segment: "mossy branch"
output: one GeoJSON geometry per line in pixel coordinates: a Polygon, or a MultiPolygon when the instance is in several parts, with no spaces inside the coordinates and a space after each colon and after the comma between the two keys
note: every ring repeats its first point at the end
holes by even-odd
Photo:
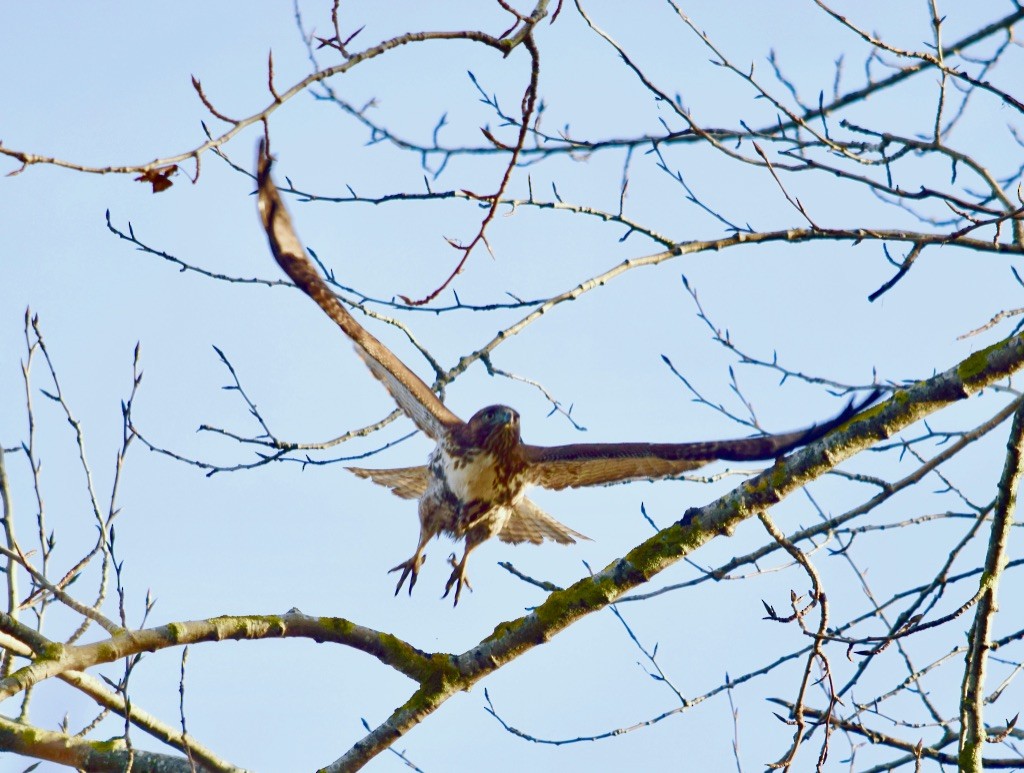
{"type": "Polygon", "coordinates": [[[969,631],[965,670],[962,685],[960,713],[961,725],[958,766],[963,771],[975,772],[983,770],[984,764],[982,753],[988,736],[983,718],[984,688],[988,652],[991,647],[991,636],[997,605],[997,593],[999,582],[1008,563],[1008,544],[1021,476],[1024,471],[1024,402],[1021,402],[1015,414],[1007,447],[1006,459],[994,509],[988,549],[979,585],[980,596],[973,625],[969,631]]]}
{"type": "MultiPolygon", "coordinates": [[[[196,769],[186,758],[128,748],[123,738],[116,738],[106,741],[95,741],[58,732],[45,730],[0,717],[0,748],[45,760],[60,763],[93,773],[121,773],[129,769],[136,773],[193,773],[196,769]]],[[[201,767],[200,770],[241,771],[239,767],[201,767]]]]}
{"type": "Polygon", "coordinates": [[[404,705],[334,762],[322,769],[331,773],[358,769],[430,714],[456,692],[466,690],[513,659],[547,641],[579,619],[605,607],[719,535],[729,535],[740,522],[767,509],[852,456],[938,410],[1005,379],[1024,367],[1024,335],[1018,335],[981,350],[947,371],[895,392],[889,400],[869,409],[819,441],[791,454],[714,502],[688,511],[683,517],[602,570],[564,590],[554,592],[529,615],[498,625],[490,637],[450,662],[440,665],[404,705]]]}
{"type": "MultiPolygon", "coordinates": [[[[367,653],[418,682],[427,681],[437,670],[437,660],[446,657],[425,653],[392,635],[358,625],[342,618],[316,618],[295,611],[280,615],[225,616],[203,620],[170,623],[160,627],[130,631],[93,643],[72,647],[50,642],[46,647],[34,642],[33,648],[39,655],[33,662],[0,681],[0,700],[5,699],[46,679],[70,671],[80,671],[99,664],[112,662],[135,654],[202,642],[226,640],[251,640],[281,638],[306,638],[318,642],[330,642],[347,645],[367,653]]],[[[11,620],[6,614],[0,613],[0,628],[9,633],[11,620]]]]}

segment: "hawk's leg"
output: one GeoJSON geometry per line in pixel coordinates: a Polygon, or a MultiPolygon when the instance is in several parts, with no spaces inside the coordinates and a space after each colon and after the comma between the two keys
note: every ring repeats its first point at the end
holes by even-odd
{"type": "Polygon", "coordinates": [[[420,539],[414,555],[409,559],[390,569],[388,573],[392,573],[401,570],[401,575],[396,587],[395,594],[397,596],[401,589],[407,577],[409,578],[408,594],[411,595],[413,588],[416,583],[419,571],[427,556],[423,552],[427,543],[433,535],[425,529],[421,529],[420,539]]]}
{"type": "Polygon", "coordinates": [[[442,598],[447,598],[454,584],[455,590],[453,606],[457,606],[463,585],[467,586],[472,592],[472,587],[466,574],[466,565],[469,553],[475,548],[479,541],[473,541],[467,537],[466,547],[461,561],[455,563],[453,553],[449,560],[453,567],[452,573],[446,584],[444,593],[442,598]]]}

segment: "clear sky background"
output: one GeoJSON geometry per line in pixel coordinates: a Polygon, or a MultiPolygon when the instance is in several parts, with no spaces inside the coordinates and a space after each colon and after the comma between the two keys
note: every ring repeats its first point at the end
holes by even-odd
{"type": "MultiPolygon", "coordinates": [[[[249,436],[259,432],[213,348],[220,347],[279,438],[321,442],[385,416],[394,406],[336,329],[294,289],[217,282],[140,251],[107,230],[104,214],[152,247],[213,273],[279,279],[257,221],[251,179],[206,153],[197,185],[179,173],[164,194],[121,175],[94,176],[43,165],[0,180],[0,427],[22,532],[32,534],[35,504],[22,454],[9,452],[25,438],[23,313],[37,313],[67,399],[81,422],[100,500],[109,495],[136,342],[145,374],[134,417],[148,440],[186,456],[225,465],[254,461],[249,448],[195,429],[204,423],[249,436]]],[[[734,358],[712,341],[680,279],[685,274],[712,319],[749,353],[850,385],[924,378],[1007,334],[1007,327],[965,341],[956,338],[1021,300],[1005,257],[933,249],[895,289],[872,305],[866,298],[894,273],[879,245],[820,242],[800,246],[769,245],[706,253],[631,272],[544,317],[494,353],[494,366],[541,382],[588,429],[581,434],[531,386],[490,376],[479,362],[447,390],[447,404],[464,419],[488,403],[505,402],[521,411],[525,441],[690,440],[747,435],[749,430],[698,404],[660,359],[664,355],[713,401],[744,411],[729,385],[734,358]]],[[[127,459],[117,532],[130,623],[139,624],[147,591],[157,600],[148,625],[242,612],[335,615],[396,635],[425,650],[462,652],[545,597],[496,565],[507,560],[528,575],[566,586],[652,535],[640,507],[660,526],[727,491],[739,481],[648,483],[534,496],[555,517],[594,540],[570,547],[484,544],[469,561],[474,588],[455,609],[441,599],[451,544],[432,543],[414,595],[393,597],[395,576],[385,572],[413,552],[418,528],[415,507],[333,465],[278,464],[213,476],[135,445],[127,459]]],[[[42,1],[7,6],[0,36],[0,138],[5,146],[91,165],[137,164],[191,149],[202,141],[201,121],[220,133],[189,83],[196,75],[219,111],[242,118],[267,105],[266,57],[272,49],[279,92],[311,70],[290,2],[70,3],[42,1]]],[[[671,691],[644,671],[643,656],[612,612],[589,617],[447,704],[397,744],[422,770],[734,770],[732,710],[724,696],[656,725],[604,741],[560,746],[531,744],[509,734],[485,711],[484,687],[504,720],[537,737],[565,739],[631,726],[679,705],[671,691]]],[[[190,650],[185,700],[190,732],[235,764],[261,771],[311,770],[334,759],[408,698],[415,685],[370,657],[337,645],[268,641],[198,645],[190,650]]],[[[529,73],[525,51],[503,58],[477,44],[440,42],[405,46],[329,82],[339,95],[403,137],[427,144],[442,115],[444,146],[483,146],[482,125],[513,141],[466,72],[514,115],[529,73]]],[[[373,204],[302,202],[288,198],[299,233],[343,283],[374,299],[425,295],[446,277],[458,258],[444,238],[471,239],[483,210],[463,201],[373,204]]],[[[790,588],[805,590],[806,576],[792,569],[747,582],[703,585],[620,610],[684,695],[692,697],[800,646],[799,630],[762,621],[761,598],[785,608],[790,588]]],[[[505,156],[457,156],[434,178],[441,161],[379,142],[353,117],[307,92],[282,106],[269,122],[279,177],[320,196],[375,195],[433,189],[495,190],[505,156]]],[[[660,251],[655,242],[596,219],[524,208],[499,216],[488,233],[494,256],[477,250],[452,288],[466,304],[555,295],[623,261],[660,251]]],[[[542,129],[592,141],[685,128],[566,4],[557,23],[540,27],[542,129]]],[[[691,3],[684,8],[726,56],[787,98],[767,59],[771,50],[806,104],[833,93],[836,59],[845,55],[839,91],[863,85],[866,46],[809,2],[691,3]]],[[[776,112],[736,76],[708,63],[711,53],[666,4],[588,3],[585,8],[705,127],[768,126],[776,112]]],[[[764,231],[805,225],[768,174],[693,144],[664,148],[665,158],[702,203],[738,224],[764,231]]],[[[96,535],[73,439],[56,405],[34,393],[48,519],[57,536],[54,576],[72,566],[96,535]]],[[[646,148],[633,154],[625,214],[678,241],[725,236],[723,223],[692,202],[646,148]]],[[[492,4],[395,2],[342,4],[344,30],[362,30],[353,48],[417,29],[506,29],[509,17],[492,4]]],[[[615,212],[626,151],[552,159],[515,172],[511,194],[553,198],[615,212]]],[[[827,418],[843,405],[825,390],[738,365],[735,374],[767,431],[784,431],[827,418]]],[[[445,368],[483,344],[526,311],[428,313],[373,307],[400,319],[445,368]]],[[[925,228],[917,218],[822,176],[783,178],[821,225],[925,228]]],[[[734,693],[742,769],[755,770],[784,751],[787,739],[764,696],[795,694],[796,666],[734,693]]],[[[847,117],[908,135],[930,131],[937,77],[926,73],[908,88],[855,107],[847,117]]],[[[977,94],[978,110],[956,131],[955,144],[1008,175],[1022,154],[1004,127],[1021,116],[977,94]]],[[[955,530],[939,526],[925,533],[876,535],[862,568],[887,598],[931,539],[944,556],[955,530]]],[[[931,42],[927,2],[847,3],[841,10],[894,44],[920,50],[931,42]]],[[[147,654],[133,677],[132,699],[170,723],[177,722],[180,651],[147,654]]],[[[67,688],[46,684],[34,699],[32,720],[53,729],[66,714],[74,730],[91,720],[93,708],[67,688]]],[[[956,469],[966,496],[987,502],[1001,465],[1002,430],[956,469]]],[[[1012,11],[1011,2],[939,3],[948,42],[1012,11]]],[[[937,479],[873,516],[893,520],[954,507],[937,479]]],[[[693,557],[711,568],[765,541],[761,525],[751,522],[693,557]]],[[[372,468],[419,464],[430,444],[418,435],[361,463],[372,468]]],[[[994,413],[1004,395],[936,416],[931,427],[961,429],[994,413]]],[[[325,460],[366,453],[409,432],[404,419],[373,436],[315,456],[325,460]]],[[[430,367],[395,329],[370,319],[364,323],[429,381],[430,367]]],[[[773,513],[786,532],[818,518],[809,500],[798,494],[773,513]]],[[[853,574],[822,558],[849,611],[868,608],[853,574]]],[[[809,490],[830,513],[864,495],[823,480],[809,490]]],[[[259,129],[253,126],[223,148],[235,165],[252,169],[259,129]]],[[[329,35],[330,3],[301,0],[303,23],[329,35]]],[[[900,476],[892,456],[855,459],[848,469],[900,476]]],[[[1024,71],[1017,47],[990,77],[1008,85],[1024,71]]],[[[907,177],[908,185],[948,180],[950,169],[933,166],[907,177]]],[[[698,576],[682,562],[656,579],[656,587],[698,576]]],[[[897,678],[880,667],[864,686],[883,693],[897,678]]],[[[71,633],[68,620],[55,613],[46,632],[57,640],[71,633]]],[[[368,769],[402,770],[402,761],[385,752],[368,769]]],[[[959,641],[950,636],[920,655],[922,664],[959,641]]],[[[949,703],[956,668],[933,688],[949,703]]],[[[1019,689],[996,708],[1011,717],[1020,705],[1019,689]]],[[[121,721],[107,720],[97,737],[118,736],[121,721]]],[[[0,757],[0,770],[19,770],[24,760],[0,757]]],[[[91,598],[95,576],[78,582],[80,596],[91,598]]],[[[837,740],[830,770],[850,754],[837,740]]],[[[18,163],[0,158],[0,175],[18,163]]],[[[137,732],[139,746],[160,748],[137,732]]]]}

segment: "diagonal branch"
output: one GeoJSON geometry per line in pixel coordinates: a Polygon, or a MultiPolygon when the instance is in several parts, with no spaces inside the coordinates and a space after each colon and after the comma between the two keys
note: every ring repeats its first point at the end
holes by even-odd
{"type": "Polygon", "coordinates": [[[974,354],[947,371],[897,392],[891,400],[869,409],[826,437],[788,456],[719,499],[703,507],[689,509],[681,519],[592,576],[585,577],[567,589],[553,593],[531,613],[519,619],[499,624],[489,638],[448,662],[432,661],[438,668],[403,705],[337,760],[322,769],[331,773],[358,769],[425,719],[455,693],[466,690],[507,663],[548,640],[578,620],[605,607],[718,536],[731,534],[740,523],[771,507],[811,481],[829,472],[836,465],[943,407],[966,398],[1024,368],[1024,335],[1011,337],[974,354]]]}
{"type": "MultiPolygon", "coordinates": [[[[92,741],[80,737],[33,727],[0,716],[0,748],[46,760],[60,763],[93,773],[122,773],[128,769],[136,773],[195,773],[195,768],[186,758],[129,748],[122,738],[102,741],[92,741]]],[[[220,767],[225,771],[241,771],[234,767],[220,767]]]]}

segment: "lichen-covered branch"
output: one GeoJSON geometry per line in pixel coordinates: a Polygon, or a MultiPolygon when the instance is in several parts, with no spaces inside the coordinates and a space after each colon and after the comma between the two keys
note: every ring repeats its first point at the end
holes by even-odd
{"type": "Polygon", "coordinates": [[[1008,443],[1005,464],[999,486],[984,569],[979,586],[981,594],[974,621],[969,633],[960,707],[961,727],[958,762],[960,770],[975,773],[984,769],[982,756],[987,735],[983,715],[985,675],[992,630],[997,606],[996,600],[999,583],[1008,562],[1008,544],[1021,476],[1024,471],[1024,401],[1015,413],[1008,443]]]}
{"type": "MultiPolygon", "coordinates": [[[[124,773],[127,769],[137,773],[194,773],[195,768],[186,758],[128,748],[123,737],[105,741],[93,741],[70,735],[21,724],[0,716],[0,749],[59,763],[92,773],[124,773]]],[[[217,766],[206,769],[230,772],[243,770],[232,766],[217,766]]]]}
{"type": "Polygon", "coordinates": [[[548,640],[583,617],[605,607],[718,536],[729,535],[743,521],[767,509],[852,456],[934,412],[1006,378],[1024,367],[1024,336],[1015,336],[981,350],[947,371],[896,392],[890,400],[869,409],[818,442],[796,452],[710,504],[687,511],[684,517],[598,572],[563,590],[554,592],[529,615],[498,625],[490,637],[450,662],[436,663],[432,674],[403,706],[324,770],[332,772],[356,770],[422,721],[456,692],[463,691],[512,660],[548,640]]]}
{"type": "MultiPolygon", "coordinates": [[[[363,651],[418,682],[435,673],[438,659],[443,661],[446,656],[428,654],[391,635],[358,625],[342,618],[318,618],[294,611],[279,615],[225,616],[210,619],[171,623],[160,627],[130,631],[93,643],[66,647],[54,642],[44,644],[36,640],[33,647],[39,656],[30,663],[0,681],[0,701],[46,679],[73,670],[77,671],[133,655],[182,645],[223,640],[252,640],[282,638],[303,638],[346,645],[363,651]]],[[[6,614],[0,614],[0,630],[17,637],[21,629],[6,614]]]]}

